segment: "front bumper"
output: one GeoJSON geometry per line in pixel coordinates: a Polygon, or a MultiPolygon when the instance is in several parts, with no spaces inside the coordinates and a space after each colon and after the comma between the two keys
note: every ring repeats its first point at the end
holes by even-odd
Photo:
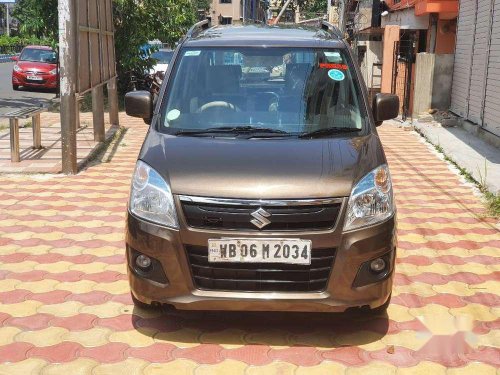
{"type": "Polygon", "coordinates": [[[326,290],[319,292],[260,292],[200,290],[195,286],[184,246],[207,246],[208,238],[227,237],[257,237],[256,233],[206,231],[189,228],[180,216],[181,230],[172,230],[138,219],[129,213],[127,219],[127,228],[126,232],[128,271],[132,293],[139,301],[149,304],[164,304],[173,305],[176,309],[201,310],[297,311],[342,312],[350,308],[376,308],[384,304],[390,296],[392,288],[396,250],[396,221],[395,216],[382,224],[350,232],[342,233],[343,216],[339,221],[336,228],[328,231],[310,232],[266,233],[265,238],[300,238],[312,241],[312,252],[315,248],[336,247],[336,255],[326,290]],[[158,260],[168,281],[160,283],[134,271],[130,256],[131,252],[138,252],[158,260]],[[389,260],[389,268],[385,276],[357,288],[355,280],[359,277],[363,265],[376,258],[384,256],[389,260]]]}
{"type": "Polygon", "coordinates": [[[40,88],[53,89],[57,88],[58,77],[57,75],[43,74],[36,76],[41,78],[41,81],[31,81],[27,79],[28,75],[24,73],[13,72],[12,79],[12,84],[18,86],[28,87],[35,88],[40,88]]]}

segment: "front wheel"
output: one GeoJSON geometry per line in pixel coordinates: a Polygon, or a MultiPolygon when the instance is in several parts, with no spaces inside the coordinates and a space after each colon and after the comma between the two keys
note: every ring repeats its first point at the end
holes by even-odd
{"type": "Polygon", "coordinates": [[[18,91],[19,89],[19,85],[17,85],[13,84],[12,87],[14,91],[18,91]]]}

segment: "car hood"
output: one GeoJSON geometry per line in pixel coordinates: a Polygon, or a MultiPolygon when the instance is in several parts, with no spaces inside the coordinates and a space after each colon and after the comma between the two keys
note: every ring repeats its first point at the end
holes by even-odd
{"type": "Polygon", "coordinates": [[[353,185],[367,173],[386,161],[379,139],[375,134],[352,138],[334,138],[309,140],[292,138],[243,140],[239,139],[192,137],[178,137],[162,134],[151,129],[139,157],[159,172],[170,183],[173,194],[228,198],[261,199],[298,199],[340,197],[349,196],[353,185]]]}
{"type": "Polygon", "coordinates": [[[45,72],[49,72],[54,69],[58,66],[55,64],[42,63],[23,61],[18,61],[17,64],[22,70],[33,71],[45,72]]]}

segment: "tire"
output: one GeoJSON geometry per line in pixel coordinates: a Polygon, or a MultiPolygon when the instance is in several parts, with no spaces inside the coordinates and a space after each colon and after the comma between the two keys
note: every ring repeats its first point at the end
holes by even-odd
{"type": "Polygon", "coordinates": [[[146,310],[153,310],[155,309],[152,305],[144,303],[140,301],[131,293],[131,296],[134,306],[141,309],[146,310]]]}
{"type": "Polygon", "coordinates": [[[18,91],[19,89],[19,85],[17,85],[13,84],[12,87],[14,91],[18,91]]]}

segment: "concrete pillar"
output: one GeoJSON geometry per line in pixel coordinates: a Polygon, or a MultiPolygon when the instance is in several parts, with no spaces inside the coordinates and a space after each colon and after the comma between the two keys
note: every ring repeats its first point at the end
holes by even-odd
{"type": "Polygon", "coordinates": [[[78,28],[77,23],[76,5],[74,0],[58,0],[59,30],[60,79],[61,113],[62,172],[66,174],[77,174],[77,141],[76,137],[77,115],[77,89],[76,87],[78,74],[77,45],[78,28]]]}
{"type": "Polygon", "coordinates": [[[383,93],[391,93],[392,85],[393,70],[394,56],[394,52],[395,42],[400,41],[400,26],[396,25],[387,25],[384,30],[383,49],[383,64],[382,68],[381,91],[383,93]]]}
{"type": "Polygon", "coordinates": [[[435,55],[428,53],[418,53],[417,55],[416,62],[415,83],[413,99],[413,117],[418,117],[419,114],[426,112],[432,107],[433,85],[435,61],[435,55]]]}
{"type": "Polygon", "coordinates": [[[430,31],[429,40],[429,45],[428,49],[429,53],[436,53],[437,34],[438,18],[438,14],[436,13],[431,13],[429,21],[430,22],[429,33],[430,31]]]}

